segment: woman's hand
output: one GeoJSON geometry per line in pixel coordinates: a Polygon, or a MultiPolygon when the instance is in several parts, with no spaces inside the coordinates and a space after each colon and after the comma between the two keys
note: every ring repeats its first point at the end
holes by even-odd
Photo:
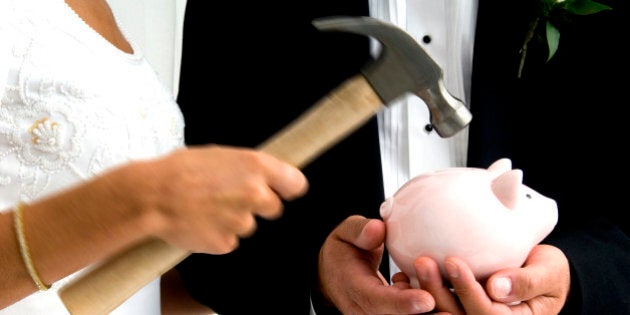
{"type": "Polygon", "coordinates": [[[239,238],[251,235],[256,229],[256,216],[271,219],[279,217],[283,210],[283,200],[291,200],[304,194],[308,186],[307,180],[298,169],[266,153],[250,149],[212,145],[210,146],[181,149],[159,160],[146,163],[144,173],[152,193],[146,194],[143,206],[151,214],[149,222],[156,236],[176,246],[198,252],[221,254],[234,250],[239,245],[239,238]]]}

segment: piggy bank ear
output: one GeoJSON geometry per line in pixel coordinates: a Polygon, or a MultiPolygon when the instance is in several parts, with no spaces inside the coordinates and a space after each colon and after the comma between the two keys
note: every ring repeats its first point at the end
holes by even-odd
{"type": "Polygon", "coordinates": [[[512,169],[512,164],[510,159],[506,158],[501,158],[492,163],[487,169],[491,173],[493,177],[496,177],[512,169]]]}
{"type": "Polygon", "coordinates": [[[510,170],[501,174],[492,181],[491,186],[492,190],[496,196],[502,203],[506,207],[510,209],[515,209],[518,203],[519,199],[519,194],[521,190],[523,174],[522,170],[516,169],[514,170],[510,170]]]}

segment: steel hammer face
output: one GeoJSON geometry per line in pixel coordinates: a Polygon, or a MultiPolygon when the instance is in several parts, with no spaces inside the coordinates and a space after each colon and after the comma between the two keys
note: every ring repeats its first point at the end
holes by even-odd
{"type": "Polygon", "coordinates": [[[443,81],[443,71],[415,40],[408,33],[393,25],[371,17],[332,17],[320,18],[313,21],[313,25],[321,31],[339,31],[355,33],[371,37],[378,41],[381,45],[381,53],[376,59],[364,66],[361,72],[384,105],[388,105],[395,99],[407,93],[415,94],[423,100],[429,108],[431,116],[431,122],[439,135],[443,137],[448,137],[452,136],[467,126],[472,119],[472,115],[463,102],[448,92],[443,81]]]}

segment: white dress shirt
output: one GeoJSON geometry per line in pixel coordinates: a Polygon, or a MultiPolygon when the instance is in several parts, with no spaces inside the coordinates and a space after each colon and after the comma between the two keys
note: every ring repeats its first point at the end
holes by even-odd
{"type": "MultiPolygon", "coordinates": [[[[477,7],[477,0],[370,0],[370,15],[393,24],[408,32],[425,50],[444,71],[444,81],[448,90],[466,104],[470,104],[470,91],[473,45],[477,7]]],[[[412,94],[397,101],[378,113],[379,134],[381,150],[385,198],[393,195],[399,187],[412,178],[424,172],[450,167],[465,166],[468,136],[467,128],[450,138],[442,138],[433,130],[427,130],[426,126],[431,122],[428,108],[420,98],[412,94]]],[[[400,270],[390,258],[390,266],[391,276],[400,270]]],[[[373,45],[374,54],[378,54],[378,45],[373,45]]]]}

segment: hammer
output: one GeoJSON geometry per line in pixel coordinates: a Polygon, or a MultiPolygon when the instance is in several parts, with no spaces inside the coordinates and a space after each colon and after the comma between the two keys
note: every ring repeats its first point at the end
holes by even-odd
{"type": "MultiPolygon", "coordinates": [[[[468,125],[472,116],[464,104],[448,92],[442,80],[442,70],[418,44],[412,37],[402,30],[392,25],[370,17],[339,17],[318,18],[312,22],[315,27],[324,31],[343,31],[370,36],[379,41],[382,47],[379,56],[364,66],[360,73],[348,79],[288,125],[260,145],[258,149],[271,154],[299,168],[303,167],[358,128],[393,100],[411,92],[418,96],[429,106],[432,125],[441,137],[450,137],[468,125]]],[[[170,245],[160,240],[152,239],[126,251],[98,265],[60,289],[59,296],[72,315],[92,314],[108,314],[143,287],[165,273],[188,256],[190,252],[170,245]]]]}

